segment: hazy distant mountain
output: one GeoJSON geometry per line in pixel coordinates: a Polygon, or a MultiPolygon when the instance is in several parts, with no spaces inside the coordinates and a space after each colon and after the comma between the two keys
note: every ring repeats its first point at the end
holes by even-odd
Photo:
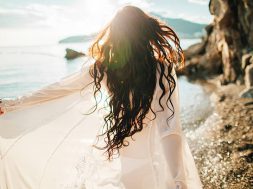
{"type": "Polygon", "coordinates": [[[194,38],[202,36],[205,32],[204,27],[205,29],[206,24],[202,24],[196,23],[179,18],[167,18],[155,13],[150,13],[154,16],[158,18],[163,21],[169,26],[182,38],[194,38]]]}
{"type": "MultiPolygon", "coordinates": [[[[182,19],[178,18],[167,18],[162,16],[155,13],[150,13],[154,16],[165,22],[168,25],[178,34],[180,38],[198,38],[204,34],[204,29],[206,25],[207,24],[202,24],[196,23],[182,19]]],[[[59,41],[59,43],[72,43],[85,42],[91,40],[95,38],[96,34],[92,34],[90,35],[85,35],[71,36],[66,38],[59,41]]]]}
{"type": "Polygon", "coordinates": [[[83,35],[71,36],[63,39],[58,42],[60,43],[72,43],[85,42],[91,40],[95,38],[97,34],[91,34],[89,35],[83,35]]]}

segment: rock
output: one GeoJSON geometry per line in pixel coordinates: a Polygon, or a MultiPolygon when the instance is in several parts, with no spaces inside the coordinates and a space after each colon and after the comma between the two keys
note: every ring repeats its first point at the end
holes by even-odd
{"type": "Polygon", "coordinates": [[[247,102],[243,105],[245,106],[249,106],[253,105],[253,101],[249,102],[247,102]]]}
{"type": "Polygon", "coordinates": [[[81,52],[79,52],[68,48],[67,47],[66,52],[65,58],[69,60],[77,58],[83,56],[85,56],[85,54],[81,52]]]}
{"type": "Polygon", "coordinates": [[[224,94],[220,96],[219,101],[219,102],[223,102],[226,98],[226,94],[225,96],[224,94]]]}
{"type": "MultiPolygon", "coordinates": [[[[251,0],[236,1],[224,0],[210,0],[209,7],[210,12],[214,17],[213,22],[206,27],[207,36],[203,38],[202,42],[192,46],[185,50],[186,59],[190,62],[194,62],[194,67],[198,68],[197,72],[209,74],[222,74],[221,81],[222,84],[236,83],[243,84],[244,70],[252,59],[248,56],[243,57],[244,54],[253,50],[253,29],[253,1],[251,0]],[[198,57],[200,66],[195,65],[196,60],[192,57],[198,57]],[[202,56],[206,58],[200,58],[199,56],[202,56]],[[199,60],[205,60],[204,62],[199,60]]],[[[188,68],[193,68],[190,64],[188,68]]]]}
{"type": "Polygon", "coordinates": [[[243,75],[239,75],[237,78],[236,83],[238,85],[243,85],[244,83],[244,79],[243,75]]]}
{"type": "Polygon", "coordinates": [[[253,87],[249,88],[247,88],[240,93],[239,96],[242,98],[253,98],[253,87]]]}
{"type": "Polygon", "coordinates": [[[253,87],[253,64],[250,64],[250,65],[246,67],[245,72],[245,84],[246,88],[248,88],[253,87]]]}
{"type": "Polygon", "coordinates": [[[243,66],[241,66],[243,70],[250,64],[253,63],[253,53],[247,53],[249,54],[244,54],[242,57],[242,62],[241,60],[242,64],[241,65],[243,66]]]}
{"type": "Polygon", "coordinates": [[[249,153],[248,155],[244,156],[244,157],[248,163],[253,163],[253,152],[249,153]]]}
{"type": "Polygon", "coordinates": [[[238,151],[244,151],[252,149],[253,151],[253,144],[247,143],[243,145],[239,147],[238,146],[238,151]]]}
{"type": "Polygon", "coordinates": [[[205,27],[206,33],[207,31],[207,35],[211,34],[211,32],[212,32],[214,27],[213,23],[210,24],[205,27]]]}
{"type": "Polygon", "coordinates": [[[185,58],[186,60],[190,58],[191,57],[201,54],[203,54],[205,51],[205,43],[204,41],[196,44],[194,44],[189,47],[188,48],[188,49],[184,51],[185,58]]]}
{"type": "Polygon", "coordinates": [[[205,56],[202,57],[202,62],[200,62],[201,66],[205,69],[206,74],[211,75],[215,74],[219,74],[222,73],[222,65],[221,58],[220,54],[219,54],[217,49],[212,49],[214,50],[210,50],[205,53],[205,56]]]}
{"type": "Polygon", "coordinates": [[[233,126],[229,124],[225,124],[227,125],[224,125],[223,131],[226,132],[230,131],[233,127],[233,126]]]}

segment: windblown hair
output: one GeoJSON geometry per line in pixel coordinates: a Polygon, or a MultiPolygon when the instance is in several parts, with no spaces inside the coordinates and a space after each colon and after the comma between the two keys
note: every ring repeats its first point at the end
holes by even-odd
{"type": "MultiPolygon", "coordinates": [[[[95,91],[94,91],[95,100],[97,93],[101,92],[101,82],[106,76],[106,82],[109,93],[109,112],[104,118],[104,132],[99,136],[105,136],[105,140],[106,146],[99,148],[107,151],[109,161],[112,159],[114,154],[119,154],[119,149],[130,144],[125,139],[142,130],[145,124],[144,119],[150,110],[153,114],[155,119],[157,113],[152,110],[151,104],[158,79],[159,86],[162,91],[159,100],[159,104],[163,112],[164,109],[161,101],[167,92],[169,93],[166,103],[167,108],[171,102],[170,98],[175,88],[176,84],[175,80],[171,74],[173,64],[181,68],[184,64],[184,58],[179,39],[174,31],[168,26],[157,19],[148,15],[138,8],[133,6],[127,6],[120,9],[112,20],[99,34],[89,50],[90,55],[96,60],[94,66],[90,68],[90,73],[94,80],[95,91]],[[165,88],[169,88],[168,92],[165,88]]],[[[172,113],[171,117],[174,113],[174,107],[172,113]]]]}

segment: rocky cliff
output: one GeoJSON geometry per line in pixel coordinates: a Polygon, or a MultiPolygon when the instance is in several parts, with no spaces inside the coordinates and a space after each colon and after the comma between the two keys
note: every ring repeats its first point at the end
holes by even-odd
{"type": "Polygon", "coordinates": [[[204,77],[216,74],[221,74],[220,80],[221,84],[236,83],[243,84],[245,81],[245,70],[248,65],[253,63],[253,0],[210,0],[209,7],[210,12],[214,17],[213,23],[209,24],[206,28],[206,36],[204,36],[201,43],[191,46],[185,51],[186,61],[186,69],[181,73],[191,76],[200,76],[204,77]]]}

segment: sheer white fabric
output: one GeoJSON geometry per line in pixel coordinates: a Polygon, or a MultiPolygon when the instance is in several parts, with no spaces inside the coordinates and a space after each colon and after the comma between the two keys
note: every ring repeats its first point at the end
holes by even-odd
{"type": "MultiPolygon", "coordinates": [[[[106,155],[101,151],[91,146],[97,142],[96,135],[100,133],[103,123],[103,116],[107,110],[101,110],[102,102],[95,112],[88,115],[95,103],[93,96],[93,86],[89,84],[92,80],[88,72],[88,66],[94,62],[90,60],[82,70],[36,92],[13,100],[3,100],[0,106],[6,113],[0,117],[0,189],[8,189],[61,189],[65,188],[96,189],[201,189],[202,185],[190,150],[180,124],[179,113],[178,83],[171,100],[174,106],[175,114],[167,123],[166,119],[172,114],[168,107],[162,112],[158,112],[155,120],[146,119],[147,126],[140,132],[133,136],[134,141],[129,138],[130,146],[120,149],[120,156],[112,161],[106,161],[106,155]]],[[[161,109],[158,103],[158,99],[160,95],[159,87],[157,87],[152,105],[153,109],[157,111],[161,109]]],[[[102,85],[103,94],[102,100],[106,98],[106,86],[104,81],[102,85]]],[[[103,139],[99,139],[97,145],[103,145],[103,139]]],[[[153,118],[151,112],[147,118],[153,118]]],[[[176,74],[172,71],[177,82],[176,74]]],[[[161,103],[165,103],[166,96],[161,103]]]]}

